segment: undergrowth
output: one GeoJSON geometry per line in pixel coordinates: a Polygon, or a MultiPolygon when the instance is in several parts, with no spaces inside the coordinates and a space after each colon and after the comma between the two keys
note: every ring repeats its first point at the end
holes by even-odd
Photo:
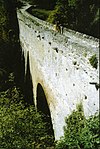
{"type": "Polygon", "coordinates": [[[85,118],[82,105],[79,105],[77,109],[77,111],[73,111],[71,115],[67,118],[66,119],[66,126],[64,128],[64,137],[63,137],[58,141],[56,145],[56,149],[99,149],[100,145],[99,138],[99,116],[97,115],[92,116],[87,119],[85,118]]]}
{"type": "Polygon", "coordinates": [[[96,56],[96,54],[95,54],[89,58],[89,61],[92,66],[92,67],[97,69],[98,65],[98,60],[96,56]]]}
{"type": "Polygon", "coordinates": [[[54,139],[52,135],[48,134],[48,132],[49,128],[46,127],[47,123],[43,121],[42,117],[43,117],[42,113],[36,111],[33,105],[29,105],[26,103],[25,103],[23,95],[21,92],[20,88],[16,87],[15,83],[12,81],[14,81],[14,77],[12,72],[8,78],[7,83],[8,84],[10,85],[8,89],[0,92],[0,149],[38,149],[42,148],[45,149],[53,145],[53,141],[54,139]]]}

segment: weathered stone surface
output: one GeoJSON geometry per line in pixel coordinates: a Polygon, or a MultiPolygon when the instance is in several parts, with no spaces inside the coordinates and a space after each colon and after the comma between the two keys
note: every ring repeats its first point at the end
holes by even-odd
{"type": "Polygon", "coordinates": [[[37,86],[39,82],[44,90],[47,100],[50,109],[55,137],[56,140],[60,138],[63,134],[63,127],[65,123],[65,117],[69,115],[75,108],[76,110],[76,105],[82,102],[84,109],[85,116],[87,117],[94,114],[98,111],[99,107],[99,89],[97,90],[95,86],[91,82],[99,83],[99,68],[93,68],[89,62],[89,58],[94,54],[96,54],[98,59],[99,52],[98,45],[98,40],[92,37],[69,30],[65,28],[63,35],[54,31],[53,26],[48,23],[38,19],[32,16],[26,12],[24,8],[17,12],[19,24],[20,32],[20,40],[22,48],[24,53],[25,59],[25,66],[27,62],[27,53],[29,50],[29,55],[30,69],[32,77],[33,86],[33,90],[35,105],[37,105],[36,97],[37,95],[37,86]]]}

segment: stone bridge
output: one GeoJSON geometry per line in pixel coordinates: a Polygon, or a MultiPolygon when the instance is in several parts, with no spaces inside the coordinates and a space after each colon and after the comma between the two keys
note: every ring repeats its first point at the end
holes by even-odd
{"type": "Polygon", "coordinates": [[[29,55],[29,64],[31,76],[32,77],[33,89],[34,103],[37,108],[40,103],[44,109],[47,107],[43,106],[43,100],[41,95],[41,99],[37,99],[39,92],[38,90],[40,85],[44,92],[46,99],[50,112],[55,138],[57,141],[63,134],[63,127],[65,124],[65,117],[71,114],[72,110],[76,109],[77,104],[81,103],[83,104],[84,112],[86,117],[93,115],[98,111],[99,107],[99,90],[96,86],[96,84],[99,84],[99,68],[93,68],[88,59],[95,54],[98,59],[99,51],[99,46],[98,39],[96,39],[87,35],[64,28],[64,32],[63,35],[53,30],[53,25],[52,25],[33,16],[26,11],[25,12],[26,6],[17,11],[20,33],[20,41],[24,55],[25,61],[25,74],[27,71],[27,59],[29,55]]]}

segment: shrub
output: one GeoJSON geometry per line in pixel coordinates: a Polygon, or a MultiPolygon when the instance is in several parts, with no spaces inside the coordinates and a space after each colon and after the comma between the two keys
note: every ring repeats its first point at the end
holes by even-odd
{"type": "Polygon", "coordinates": [[[54,10],[52,10],[47,19],[47,21],[54,24],[58,21],[60,22],[58,23],[61,23],[64,27],[66,23],[67,25],[68,23],[68,17],[67,13],[68,15],[68,10],[65,9],[66,5],[67,5],[65,1],[65,5],[62,6],[61,4],[56,5],[54,10]]]}
{"type": "Polygon", "coordinates": [[[42,121],[42,117],[40,113],[36,112],[33,106],[25,107],[25,105],[21,102],[18,103],[12,102],[7,98],[2,98],[1,96],[0,101],[0,147],[4,149],[23,149],[25,148],[30,149],[35,148],[38,146],[44,148],[47,146],[48,146],[52,145],[53,141],[52,137],[47,134],[46,128],[46,124],[42,121]]]}
{"type": "Polygon", "coordinates": [[[45,148],[53,145],[53,136],[49,135],[48,132],[46,125],[48,125],[43,121],[42,117],[43,117],[41,113],[36,111],[33,105],[27,105],[24,101],[24,99],[20,89],[15,86],[13,81],[14,77],[12,73],[9,77],[9,79],[8,83],[10,83],[11,87],[5,91],[1,92],[0,93],[0,149],[37,149],[41,148],[45,149],[45,148]]]}
{"type": "Polygon", "coordinates": [[[58,17],[59,13],[58,9],[54,9],[56,10],[52,10],[47,19],[47,21],[54,24],[58,21],[58,17]]]}
{"type": "Polygon", "coordinates": [[[66,119],[66,126],[64,128],[64,137],[63,137],[58,141],[56,145],[56,149],[77,149],[75,148],[80,149],[98,149],[99,147],[99,116],[96,115],[91,117],[88,119],[85,118],[82,108],[82,106],[79,106],[77,110],[78,111],[73,111],[71,115],[67,118],[66,119]]]}
{"type": "Polygon", "coordinates": [[[93,56],[92,55],[90,59],[89,57],[89,61],[92,66],[97,69],[98,63],[98,61],[95,53],[93,56]]]}

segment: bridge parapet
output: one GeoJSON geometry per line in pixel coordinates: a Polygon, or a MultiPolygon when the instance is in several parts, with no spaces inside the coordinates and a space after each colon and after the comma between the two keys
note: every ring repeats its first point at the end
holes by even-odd
{"type": "Polygon", "coordinates": [[[23,9],[17,12],[19,24],[20,32],[20,40],[22,48],[24,53],[25,59],[25,65],[27,62],[27,53],[29,50],[30,71],[32,76],[33,86],[33,92],[35,101],[35,105],[37,105],[36,97],[37,91],[37,85],[39,82],[42,86],[46,95],[47,101],[50,109],[55,136],[56,140],[60,138],[63,134],[63,127],[65,123],[65,117],[69,115],[73,111],[78,103],[82,102],[84,109],[85,116],[87,117],[97,112],[99,108],[99,91],[93,83],[99,84],[99,67],[95,68],[92,67],[88,59],[95,54],[98,59],[99,51],[99,46],[98,39],[79,33],[66,29],[64,29],[64,33],[63,35],[53,30],[53,26],[46,22],[34,17],[27,12],[23,9]]]}

